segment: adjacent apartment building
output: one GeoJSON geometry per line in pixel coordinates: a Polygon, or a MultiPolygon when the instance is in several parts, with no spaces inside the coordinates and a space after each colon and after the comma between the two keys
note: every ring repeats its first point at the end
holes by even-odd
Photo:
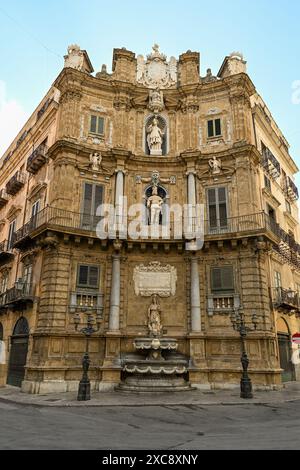
{"type": "Polygon", "coordinates": [[[216,77],[209,68],[205,76],[200,74],[200,53],[190,51],[168,59],[155,44],[151,53],[144,57],[123,48],[113,50],[112,74],[104,67],[95,75],[87,52],[75,44],[68,48],[63,69],[44,98],[0,160],[0,332],[1,348],[0,385],[12,384],[29,393],[41,393],[76,390],[81,377],[85,338],[81,331],[89,313],[99,328],[89,339],[91,383],[94,390],[111,390],[126,378],[123,359],[133,352],[133,339],[148,335],[147,314],[153,295],[158,297],[165,335],[177,339],[179,352],[189,360],[185,380],[199,389],[238,387],[241,373],[239,333],[233,328],[233,316],[241,310],[249,327],[246,343],[250,363],[249,372],[254,388],[273,389],[287,381],[300,379],[299,353],[291,337],[300,330],[300,239],[297,202],[298,190],[293,180],[298,168],[289,153],[289,145],[246,72],[246,63],[241,54],[233,53],[225,58],[216,77]],[[203,246],[199,248],[188,231],[177,231],[175,223],[184,204],[203,206],[203,246]],[[132,204],[143,205],[142,223],[148,228],[154,225],[158,231],[137,238],[125,228],[134,217],[132,204]],[[99,238],[95,230],[103,218],[98,209],[102,203],[117,208],[119,219],[109,224],[110,236],[99,238]],[[168,217],[168,207],[174,209],[168,217]]]}

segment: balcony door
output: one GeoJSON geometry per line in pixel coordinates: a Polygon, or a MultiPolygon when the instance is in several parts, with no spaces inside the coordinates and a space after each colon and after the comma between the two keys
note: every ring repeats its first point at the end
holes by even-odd
{"type": "Polygon", "coordinates": [[[228,229],[228,210],[227,191],[227,187],[216,187],[207,189],[207,196],[208,218],[208,233],[219,233],[228,229]]]}
{"type": "Polygon", "coordinates": [[[102,204],[103,200],[103,195],[104,189],[102,185],[100,185],[89,183],[84,183],[83,190],[83,200],[82,207],[81,224],[81,228],[88,230],[95,230],[98,222],[101,220],[101,216],[96,215],[98,207],[102,204]]]}

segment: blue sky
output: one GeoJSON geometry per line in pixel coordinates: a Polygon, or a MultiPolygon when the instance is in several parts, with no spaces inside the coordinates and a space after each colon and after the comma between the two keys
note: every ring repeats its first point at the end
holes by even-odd
{"type": "Polygon", "coordinates": [[[248,63],[248,72],[258,91],[266,102],[279,126],[291,145],[291,154],[300,167],[300,91],[300,62],[299,58],[300,38],[300,0],[231,0],[210,2],[206,0],[155,0],[149,1],[139,0],[115,1],[89,0],[55,0],[49,1],[27,0],[0,0],[0,153],[2,154],[21,126],[40,101],[63,66],[63,58],[68,44],[77,43],[88,52],[95,70],[99,70],[102,63],[106,63],[110,72],[113,47],[123,47],[144,55],[151,51],[152,43],[157,42],[164,54],[177,56],[188,49],[199,51],[201,55],[201,74],[205,75],[206,69],[211,66],[213,73],[217,73],[225,55],[233,51],[241,51],[248,63]],[[292,102],[293,91],[296,99],[292,102]],[[293,85],[299,88],[293,90],[293,85]]]}

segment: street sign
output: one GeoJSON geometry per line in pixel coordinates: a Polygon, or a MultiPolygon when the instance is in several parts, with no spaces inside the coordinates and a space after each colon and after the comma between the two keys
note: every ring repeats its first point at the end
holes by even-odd
{"type": "Polygon", "coordinates": [[[296,344],[300,344],[300,333],[296,333],[292,335],[292,342],[296,344]]]}

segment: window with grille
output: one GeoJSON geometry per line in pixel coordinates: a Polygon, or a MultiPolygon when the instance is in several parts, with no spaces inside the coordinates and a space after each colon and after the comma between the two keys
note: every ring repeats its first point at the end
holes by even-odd
{"type": "Polygon", "coordinates": [[[82,264],[78,265],[77,280],[77,287],[82,287],[96,289],[99,287],[99,267],[94,265],[80,265],[82,264]]]}
{"type": "Polygon", "coordinates": [[[234,291],[234,285],[233,266],[223,266],[219,267],[215,267],[211,268],[211,291],[214,293],[221,292],[225,293],[234,291]]]}

